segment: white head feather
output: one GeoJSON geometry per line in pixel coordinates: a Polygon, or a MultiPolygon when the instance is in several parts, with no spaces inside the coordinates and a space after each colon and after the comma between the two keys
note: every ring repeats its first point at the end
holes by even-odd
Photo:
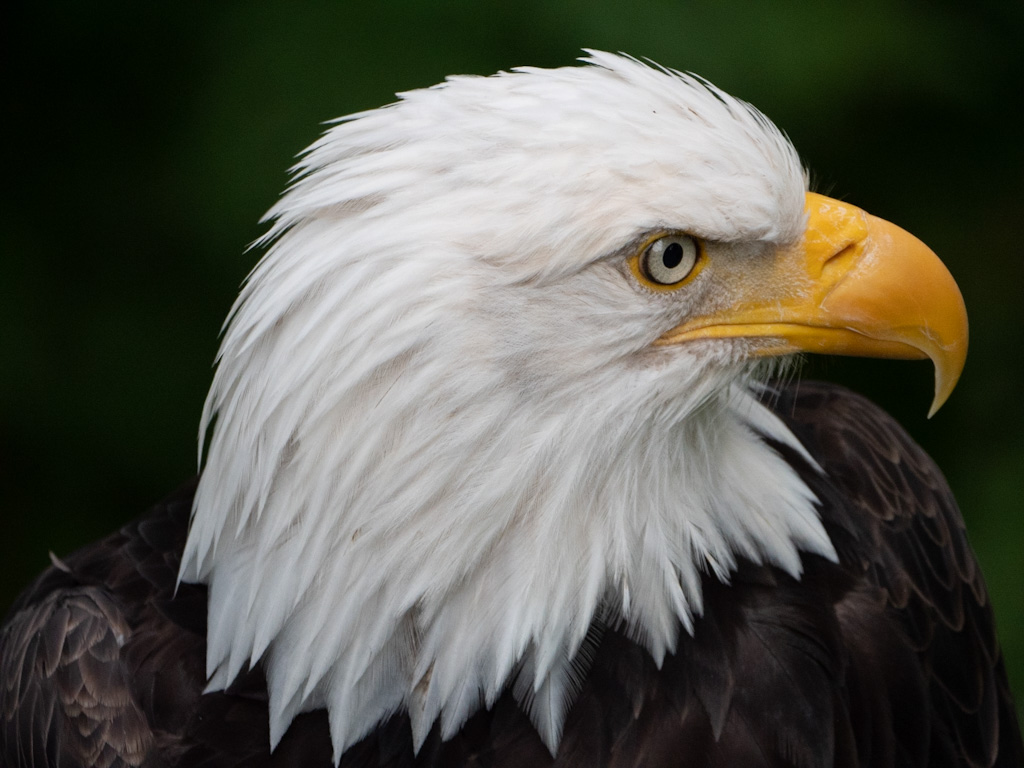
{"type": "Polygon", "coordinates": [[[775,246],[795,241],[803,230],[805,178],[792,146],[762,114],[700,80],[611,54],[592,52],[582,67],[453,78],[434,88],[401,94],[399,103],[342,119],[305,153],[293,186],[271,212],[270,250],[249,278],[229,318],[202,424],[212,431],[180,578],[210,585],[207,663],[211,689],[223,688],[246,666],[262,659],[268,675],[273,745],[299,711],[327,706],[336,757],[394,711],[409,711],[417,747],[437,721],[445,738],[510,685],[553,752],[582,671],[573,664],[593,622],[624,623],[659,663],[701,611],[700,575],[707,570],[726,580],[738,556],[771,562],[799,576],[801,550],[835,557],[806,487],[759,435],[800,446],[749,390],[753,368],[740,341],[652,348],[698,299],[657,295],[639,287],[622,265],[645,235],[660,229],[683,230],[729,247],[775,246]]]}

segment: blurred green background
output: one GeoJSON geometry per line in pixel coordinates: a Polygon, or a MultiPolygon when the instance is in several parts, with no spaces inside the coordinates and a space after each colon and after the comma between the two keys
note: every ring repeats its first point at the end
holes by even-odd
{"type": "Polygon", "coordinates": [[[893,413],[939,462],[956,491],[991,591],[1014,689],[1024,698],[1024,404],[1024,260],[1018,243],[1024,222],[1024,146],[1020,104],[1024,94],[1024,5],[1020,2],[642,2],[626,3],[543,0],[484,2],[86,2],[7,2],[3,15],[5,173],[0,284],[0,613],[47,560],[48,549],[62,555],[116,528],[196,472],[196,428],[221,325],[241,281],[257,257],[244,248],[263,231],[256,222],[286,184],[285,170],[329,118],[390,102],[394,92],[434,84],[450,73],[488,73],[518,65],[568,66],[584,46],[620,50],[703,75],[765,111],[794,139],[821,190],[849,200],[916,233],[943,257],[962,288],[971,318],[971,352],[959,389],[934,420],[924,419],[932,391],[929,364],[828,359],[808,361],[804,375],[837,379],[866,393],[893,413]]]}

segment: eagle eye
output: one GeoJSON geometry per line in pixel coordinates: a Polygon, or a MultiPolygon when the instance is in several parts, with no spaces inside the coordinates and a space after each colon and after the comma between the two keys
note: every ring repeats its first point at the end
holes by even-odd
{"type": "Polygon", "coordinates": [[[700,248],[695,238],[684,234],[674,234],[661,237],[650,243],[640,257],[640,265],[643,276],[653,283],[662,286],[670,286],[680,283],[692,273],[700,255],[700,248]]]}

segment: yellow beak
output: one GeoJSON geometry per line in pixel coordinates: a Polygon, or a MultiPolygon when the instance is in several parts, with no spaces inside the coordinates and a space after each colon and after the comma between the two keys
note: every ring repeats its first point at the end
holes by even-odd
{"type": "Polygon", "coordinates": [[[919,240],[896,226],[845,203],[810,192],[805,199],[809,224],[799,245],[780,251],[770,274],[739,287],[739,294],[728,308],[691,319],[660,337],[658,344],[678,344],[692,339],[743,338],[758,340],[751,353],[762,356],[802,352],[907,359],[931,358],[935,367],[935,393],[929,417],[946,401],[957,383],[967,357],[968,323],[964,302],[955,281],[936,255],[919,240]]]}

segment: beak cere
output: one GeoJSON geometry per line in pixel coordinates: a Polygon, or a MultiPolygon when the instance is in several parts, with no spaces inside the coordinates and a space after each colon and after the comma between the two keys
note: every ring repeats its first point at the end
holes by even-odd
{"type": "Polygon", "coordinates": [[[928,416],[933,415],[953,391],[964,365],[968,347],[968,322],[963,299],[954,280],[937,256],[918,239],[896,226],[845,203],[810,192],[806,197],[808,224],[801,242],[776,254],[770,279],[753,279],[739,287],[741,297],[728,308],[692,318],[663,335],[656,343],[666,346],[698,339],[747,338],[762,341],[750,352],[758,357],[799,352],[905,359],[931,358],[935,367],[935,396],[928,416]]]}

